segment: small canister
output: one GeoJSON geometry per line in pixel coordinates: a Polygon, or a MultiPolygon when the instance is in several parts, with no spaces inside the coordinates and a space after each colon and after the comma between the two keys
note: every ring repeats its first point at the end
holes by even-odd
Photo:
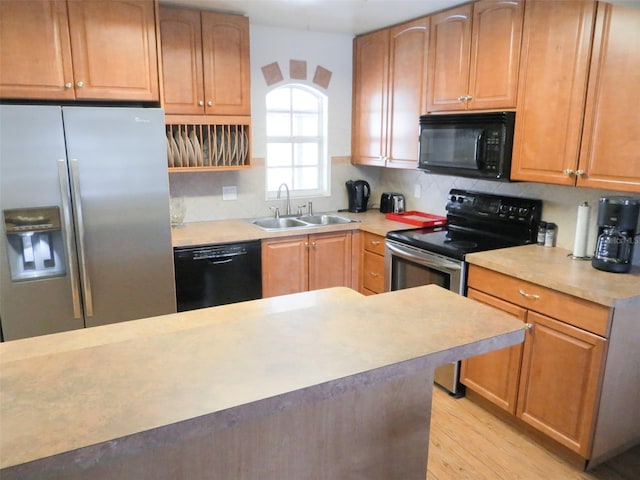
{"type": "Polygon", "coordinates": [[[547,223],[543,221],[542,220],[539,224],[537,235],[537,244],[540,245],[544,245],[545,243],[546,231],[547,227],[547,223]]]}
{"type": "Polygon", "coordinates": [[[553,247],[555,246],[556,238],[556,234],[557,228],[556,224],[552,223],[547,223],[546,228],[544,246],[547,247],[553,247]]]}

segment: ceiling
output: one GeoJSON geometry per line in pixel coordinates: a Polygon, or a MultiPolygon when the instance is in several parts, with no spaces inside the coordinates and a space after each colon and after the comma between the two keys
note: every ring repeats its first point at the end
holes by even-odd
{"type": "Polygon", "coordinates": [[[309,31],[354,35],[371,31],[418,17],[463,3],[466,0],[165,0],[161,0],[160,4],[182,6],[247,15],[252,24],[267,26],[308,30],[309,31]]]}

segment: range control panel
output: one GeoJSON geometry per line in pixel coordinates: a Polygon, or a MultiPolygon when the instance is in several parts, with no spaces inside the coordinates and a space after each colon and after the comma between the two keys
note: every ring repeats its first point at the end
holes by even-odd
{"type": "Polygon", "coordinates": [[[449,193],[446,209],[449,214],[471,218],[486,219],[492,219],[504,222],[530,224],[540,220],[542,205],[541,200],[527,198],[497,195],[465,190],[452,189],[449,193]]]}

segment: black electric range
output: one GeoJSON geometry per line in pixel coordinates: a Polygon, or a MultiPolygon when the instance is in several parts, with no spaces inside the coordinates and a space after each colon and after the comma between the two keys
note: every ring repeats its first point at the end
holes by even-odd
{"type": "Polygon", "coordinates": [[[537,230],[541,216],[542,204],[541,200],[492,194],[467,190],[450,189],[446,207],[447,215],[447,222],[445,226],[402,230],[389,232],[387,238],[410,246],[458,260],[464,260],[465,254],[533,243],[537,240],[537,230]]]}

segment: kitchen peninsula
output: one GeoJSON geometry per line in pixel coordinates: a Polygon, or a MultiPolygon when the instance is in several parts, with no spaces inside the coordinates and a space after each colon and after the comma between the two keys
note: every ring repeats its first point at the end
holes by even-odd
{"type": "Polygon", "coordinates": [[[506,314],[432,285],[366,297],[346,288],[336,288],[216,307],[0,344],[0,476],[5,480],[21,478],[72,479],[244,479],[361,478],[385,480],[396,478],[423,480],[426,476],[433,370],[438,365],[523,342],[523,323],[506,314]]]}

